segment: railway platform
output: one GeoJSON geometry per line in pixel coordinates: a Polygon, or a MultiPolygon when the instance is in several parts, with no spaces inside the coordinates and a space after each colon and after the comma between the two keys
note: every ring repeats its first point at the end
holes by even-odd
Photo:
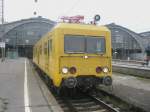
{"type": "Polygon", "coordinates": [[[0,111],[3,112],[50,112],[54,111],[57,112],[62,112],[62,110],[59,106],[56,101],[43,82],[38,76],[35,71],[34,71],[32,66],[27,59],[23,58],[18,58],[16,59],[6,59],[5,61],[1,62],[0,63],[0,111]]]}
{"type": "Polygon", "coordinates": [[[143,64],[145,62],[139,61],[114,61],[112,62],[113,68],[113,72],[114,72],[130,75],[137,76],[146,78],[150,78],[150,66],[143,64]]]}
{"type": "Polygon", "coordinates": [[[129,75],[125,75],[117,73],[113,73],[113,86],[111,87],[100,86],[100,89],[104,89],[103,90],[118,97],[124,101],[128,102],[128,103],[133,105],[139,107],[148,112],[150,112],[150,79],[147,79],[133,76],[129,75]]]}
{"type": "Polygon", "coordinates": [[[112,63],[114,66],[118,66],[116,65],[123,67],[135,68],[139,68],[143,69],[150,70],[150,66],[145,64],[145,62],[143,61],[127,61],[123,60],[125,61],[119,60],[121,61],[112,61],[112,63]]]}

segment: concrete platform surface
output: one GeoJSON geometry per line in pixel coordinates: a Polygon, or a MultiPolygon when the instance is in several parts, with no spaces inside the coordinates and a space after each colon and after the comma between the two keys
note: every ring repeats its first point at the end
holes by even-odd
{"type": "Polygon", "coordinates": [[[135,105],[136,106],[140,107],[147,111],[148,112],[150,112],[150,79],[146,79],[132,76],[119,74],[115,73],[113,75],[113,89],[110,89],[110,87],[102,87],[102,89],[104,89],[106,91],[119,97],[125,101],[135,105]]]}
{"type": "Polygon", "coordinates": [[[36,73],[33,69],[32,64],[31,66],[29,62],[27,59],[23,58],[20,58],[16,59],[7,59],[3,62],[0,62],[0,111],[5,112],[49,112],[54,111],[54,107],[55,109],[55,111],[62,112],[61,108],[59,106],[52,95],[44,84],[40,79],[36,73]],[[57,106],[57,110],[56,108],[57,106]]]}
{"type": "Polygon", "coordinates": [[[114,62],[112,63],[113,67],[112,65],[113,71],[114,72],[123,74],[127,74],[130,75],[128,74],[135,76],[147,78],[150,78],[150,67],[149,66],[137,64],[125,62],[114,62]]]}
{"type": "Polygon", "coordinates": [[[140,69],[143,70],[141,69],[146,70],[150,70],[150,66],[148,66],[140,64],[131,63],[123,62],[114,62],[113,60],[112,65],[117,66],[124,67],[138,69],[140,69]]]}

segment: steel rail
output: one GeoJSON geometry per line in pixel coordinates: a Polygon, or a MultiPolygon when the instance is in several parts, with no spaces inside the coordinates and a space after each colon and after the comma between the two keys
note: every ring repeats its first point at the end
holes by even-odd
{"type": "Polygon", "coordinates": [[[93,99],[98,103],[103,106],[103,107],[107,109],[111,112],[121,112],[115,108],[114,108],[100,99],[94,96],[90,95],[87,96],[89,96],[93,99]]]}

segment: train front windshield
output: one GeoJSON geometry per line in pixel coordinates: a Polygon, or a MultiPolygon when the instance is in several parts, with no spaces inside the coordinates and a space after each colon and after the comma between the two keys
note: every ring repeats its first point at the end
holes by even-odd
{"type": "Polygon", "coordinates": [[[104,54],[105,52],[105,39],[104,37],[92,36],[81,36],[69,35],[65,35],[64,40],[64,49],[65,53],[84,53],[95,54],[93,53],[104,54]]]}

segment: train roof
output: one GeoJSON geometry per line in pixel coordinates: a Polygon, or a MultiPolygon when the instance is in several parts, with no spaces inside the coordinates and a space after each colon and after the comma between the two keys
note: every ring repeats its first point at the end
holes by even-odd
{"type": "MultiPolygon", "coordinates": [[[[90,30],[94,30],[106,32],[110,32],[110,30],[105,26],[100,26],[91,24],[87,24],[77,23],[79,24],[75,23],[57,23],[59,24],[55,24],[57,25],[49,32],[42,37],[45,37],[46,39],[46,35],[50,34],[48,33],[55,31],[53,30],[62,29],[79,29],[90,30]]],[[[35,45],[39,43],[40,40],[44,38],[41,38],[35,45]]]]}
{"type": "Polygon", "coordinates": [[[85,29],[90,30],[88,29],[93,30],[107,31],[111,31],[105,26],[101,26],[90,24],[83,24],[79,23],[81,24],[69,23],[59,23],[53,28],[56,29],[85,29]]]}

